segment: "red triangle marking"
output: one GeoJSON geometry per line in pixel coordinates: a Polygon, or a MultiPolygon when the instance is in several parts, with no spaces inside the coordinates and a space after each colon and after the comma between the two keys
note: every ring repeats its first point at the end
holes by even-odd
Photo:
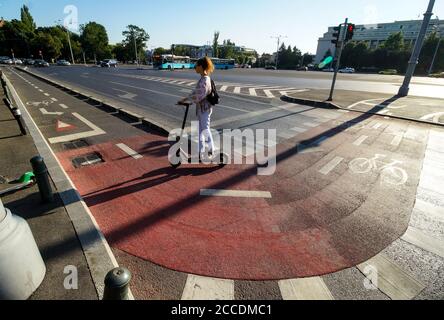
{"type": "Polygon", "coordinates": [[[72,130],[74,130],[76,127],[70,124],[68,124],[59,120],[57,122],[56,129],[58,132],[62,132],[72,130]]]}

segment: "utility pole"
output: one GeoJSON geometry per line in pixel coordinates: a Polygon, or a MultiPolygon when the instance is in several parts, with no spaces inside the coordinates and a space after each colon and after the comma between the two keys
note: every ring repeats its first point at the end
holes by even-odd
{"type": "Polygon", "coordinates": [[[441,32],[439,24],[439,17],[437,17],[437,19],[438,25],[436,26],[438,30],[438,34],[439,36],[438,41],[430,67],[428,73],[429,77],[432,74],[435,62],[440,46],[441,40],[442,40],[441,36],[441,32]]]}
{"type": "Polygon", "coordinates": [[[337,78],[337,76],[340,64],[342,53],[345,43],[347,35],[348,22],[348,18],[346,18],[344,25],[340,30],[340,35],[341,43],[339,49],[339,53],[337,49],[335,55],[336,62],[335,60],[335,69],[332,84],[330,93],[329,97],[326,101],[333,101],[333,95],[337,78]]]}
{"type": "Polygon", "coordinates": [[[424,19],[422,23],[421,29],[419,34],[411,57],[409,63],[408,67],[403,84],[398,92],[398,96],[403,97],[408,96],[409,90],[409,86],[414,74],[416,67],[419,62],[419,58],[423,45],[427,31],[429,25],[433,14],[433,8],[436,0],[430,0],[426,13],[424,15],[424,19]]]}
{"type": "Polygon", "coordinates": [[[84,65],[87,66],[86,62],[86,58],[84,50],[83,53],[84,65]]]}
{"type": "Polygon", "coordinates": [[[275,63],[276,61],[276,70],[278,69],[279,57],[280,42],[281,38],[287,38],[287,36],[284,36],[281,35],[277,36],[273,36],[270,38],[277,39],[277,46],[276,59],[275,63]]]}
{"type": "MultiPolygon", "coordinates": [[[[72,48],[69,30],[68,27],[63,25],[63,27],[66,31],[67,32],[67,36],[70,52],[73,66],[75,63],[75,62],[72,48]]],[[[61,20],[58,20],[54,23],[56,23],[62,27],[62,25],[61,20]]]]}

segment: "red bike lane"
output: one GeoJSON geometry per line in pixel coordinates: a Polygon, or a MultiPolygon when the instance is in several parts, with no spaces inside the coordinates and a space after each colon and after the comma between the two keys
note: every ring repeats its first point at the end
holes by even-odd
{"type": "Polygon", "coordinates": [[[169,269],[198,275],[239,280],[276,280],[324,275],[354,266],[374,256],[400,237],[407,229],[414,202],[426,142],[422,136],[415,138],[408,134],[395,146],[396,134],[391,128],[407,133],[417,130],[426,133],[426,129],[409,122],[370,117],[357,121],[354,113],[342,116],[340,125],[337,120],[326,123],[279,145],[277,149],[277,170],[273,176],[257,176],[257,166],[230,165],[222,169],[214,167],[184,166],[176,170],[170,167],[167,156],[170,146],[165,137],[149,134],[111,141],[80,149],[61,152],[57,154],[62,164],[90,208],[111,246],[169,269]],[[349,163],[358,158],[373,159],[377,154],[384,155],[387,165],[396,159],[409,178],[404,183],[387,183],[387,170],[378,163],[367,173],[355,173],[349,163]],[[201,196],[202,190],[220,190],[270,193],[270,197],[236,196],[201,196]],[[73,166],[72,159],[92,152],[99,153],[105,162],[77,169],[73,166]],[[136,159],[117,146],[123,143],[141,156],[136,159]]]}

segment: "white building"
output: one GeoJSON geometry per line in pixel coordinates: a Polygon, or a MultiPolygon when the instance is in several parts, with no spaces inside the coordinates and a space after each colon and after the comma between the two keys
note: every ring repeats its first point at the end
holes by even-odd
{"type": "MultiPolygon", "coordinates": [[[[384,43],[392,33],[403,32],[405,42],[414,45],[418,36],[422,24],[422,20],[411,20],[409,21],[397,21],[393,23],[386,23],[367,25],[356,25],[353,41],[359,42],[366,41],[370,48],[375,49],[384,43]]],[[[315,62],[316,63],[320,63],[329,49],[330,49],[333,54],[335,51],[335,45],[331,42],[333,39],[334,27],[329,27],[327,33],[325,33],[323,37],[319,39],[315,62]]],[[[438,26],[439,30],[444,30],[444,20],[432,20],[427,31],[427,34],[433,33],[435,26],[438,26]]]]}

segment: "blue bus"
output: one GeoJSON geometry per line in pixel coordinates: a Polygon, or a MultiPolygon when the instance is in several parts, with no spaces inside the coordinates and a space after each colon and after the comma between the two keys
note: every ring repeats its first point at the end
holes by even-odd
{"type": "Polygon", "coordinates": [[[191,61],[190,57],[178,56],[173,55],[169,54],[165,54],[167,55],[155,56],[153,58],[154,62],[153,60],[154,68],[161,70],[184,69],[190,69],[194,68],[194,64],[191,63],[191,61]]]}
{"type": "MultiPolygon", "coordinates": [[[[233,59],[224,59],[214,58],[210,58],[212,61],[215,67],[215,69],[222,70],[234,69],[235,67],[235,60],[233,59]]],[[[198,60],[199,59],[191,59],[191,63],[192,67],[190,68],[194,68],[195,65],[198,60]]]]}

